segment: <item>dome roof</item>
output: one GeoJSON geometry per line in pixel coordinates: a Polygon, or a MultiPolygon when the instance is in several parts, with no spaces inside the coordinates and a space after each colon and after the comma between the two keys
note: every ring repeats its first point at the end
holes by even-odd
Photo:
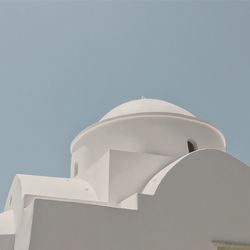
{"type": "Polygon", "coordinates": [[[116,107],[106,114],[100,121],[101,121],[121,116],[143,113],[155,113],[153,112],[159,113],[157,112],[170,113],[184,115],[188,116],[195,117],[193,114],[180,107],[162,100],[142,98],[143,99],[139,99],[127,102],[116,107]]]}

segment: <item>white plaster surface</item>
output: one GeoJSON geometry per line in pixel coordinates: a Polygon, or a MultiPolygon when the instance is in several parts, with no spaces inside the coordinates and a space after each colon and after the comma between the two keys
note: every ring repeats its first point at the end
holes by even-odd
{"type": "Polygon", "coordinates": [[[126,103],[114,109],[98,122],[81,132],[71,143],[71,178],[66,178],[23,175],[16,175],[11,186],[4,210],[0,215],[0,250],[97,250],[101,249],[114,250],[161,250],[165,249],[178,250],[208,250],[216,249],[214,242],[231,242],[245,245],[250,243],[250,201],[249,197],[250,183],[250,168],[225,152],[226,143],[223,134],[211,124],[200,120],[184,109],[160,100],[142,99],[126,103]],[[191,153],[187,143],[189,139],[195,143],[195,151],[191,153]]]}

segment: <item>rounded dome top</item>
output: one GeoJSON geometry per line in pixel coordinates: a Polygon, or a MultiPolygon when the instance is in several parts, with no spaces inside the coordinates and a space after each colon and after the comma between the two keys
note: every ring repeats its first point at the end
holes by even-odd
{"type": "Polygon", "coordinates": [[[104,116],[102,117],[101,121],[121,116],[144,113],[170,113],[184,115],[188,116],[195,117],[193,114],[180,107],[162,100],[142,98],[142,99],[135,100],[127,102],[116,107],[109,112],[104,116]]]}

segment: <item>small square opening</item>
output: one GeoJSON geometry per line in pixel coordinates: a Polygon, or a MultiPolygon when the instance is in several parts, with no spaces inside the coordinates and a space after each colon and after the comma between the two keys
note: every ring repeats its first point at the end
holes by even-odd
{"type": "Polygon", "coordinates": [[[78,175],[78,162],[75,162],[73,171],[74,173],[73,172],[74,176],[76,176],[78,175]]]}

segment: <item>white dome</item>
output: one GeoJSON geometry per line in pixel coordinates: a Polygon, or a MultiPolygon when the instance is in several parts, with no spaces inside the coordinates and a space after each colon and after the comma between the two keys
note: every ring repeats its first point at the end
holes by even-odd
{"type": "Polygon", "coordinates": [[[161,112],[168,113],[179,114],[188,116],[195,117],[193,114],[180,107],[162,100],[155,99],[151,99],[143,98],[144,99],[140,99],[127,102],[116,107],[106,114],[100,121],[126,115],[136,114],[143,113],[161,112]]]}

